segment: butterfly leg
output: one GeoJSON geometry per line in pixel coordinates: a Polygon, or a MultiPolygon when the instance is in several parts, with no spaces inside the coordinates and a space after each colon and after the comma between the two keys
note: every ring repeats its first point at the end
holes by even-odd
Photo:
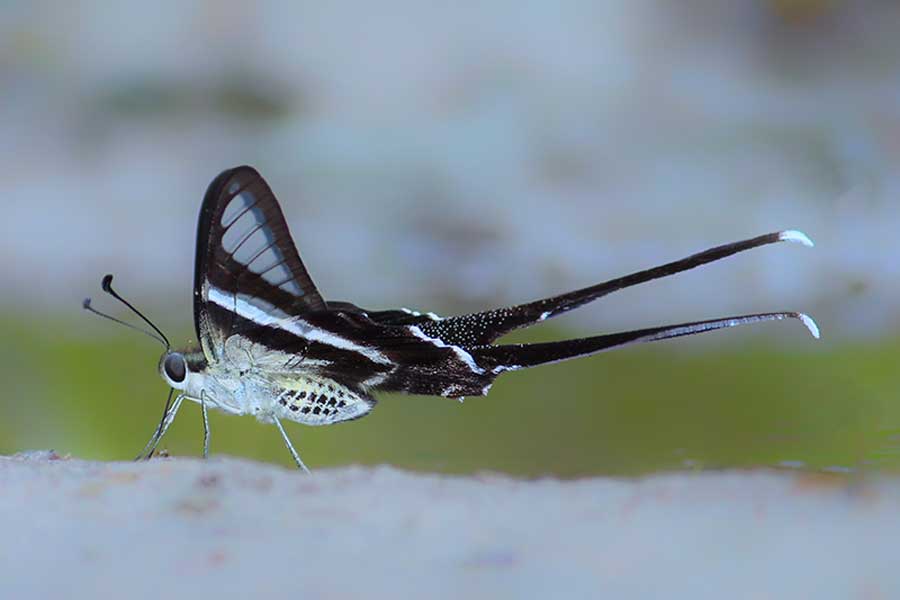
{"type": "Polygon", "coordinates": [[[168,414],[171,405],[174,389],[170,389],[162,416],[153,434],[139,455],[134,459],[135,461],[140,460],[144,457],[150,458],[149,451],[151,446],[159,433],[168,414]]]}
{"type": "Polygon", "coordinates": [[[205,400],[205,390],[201,390],[201,402],[200,400],[204,432],[203,447],[203,457],[204,459],[208,458],[209,452],[210,431],[209,426],[207,406],[205,400]]]}
{"type": "Polygon", "coordinates": [[[148,444],[150,448],[136,458],[149,458],[154,453],[162,438],[165,434],[173,421],[182,403],[186,396],[179,394],[176,398],[171,408],[167,413],[163,421],[148,444]]]}
{"type": "Polygon", "coordinates": [[[279,430],[284,441],[298,467],[309,475],[310,471],[303,462],[298,453],[293,446],[285,431],[278,418],[272,415],[272,419],[279,430]]]}

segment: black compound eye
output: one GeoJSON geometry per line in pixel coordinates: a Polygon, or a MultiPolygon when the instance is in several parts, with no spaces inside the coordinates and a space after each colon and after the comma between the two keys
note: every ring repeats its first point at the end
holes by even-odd
{"type": "Polygon", "coordinates": [[[164,369],[168,378],[174,382],[178,383],[183,382],[186,376],[186,365],[183,355],[176,353],[171,353],[166,358],[164,362],[164,369]]]}

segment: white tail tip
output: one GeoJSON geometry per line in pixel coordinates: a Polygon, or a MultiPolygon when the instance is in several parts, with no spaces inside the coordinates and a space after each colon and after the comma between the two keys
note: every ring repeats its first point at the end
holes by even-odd
{"type": "Polygon", "coordinates": [[[820,339],[820,331],[818,326],[814,320],[810,316],[803,313],[798,313],[797,317],[802,323],[809,331],[812,336],[816,339],[820,339]]]}
{"type": "Polygon", "coordinates": [[[804,233],[798,230],[786,230],[779,233],[779,240],[784,241],[798,243],[808,247],[813,247],[814,245],[813,241],[804,233]]]}

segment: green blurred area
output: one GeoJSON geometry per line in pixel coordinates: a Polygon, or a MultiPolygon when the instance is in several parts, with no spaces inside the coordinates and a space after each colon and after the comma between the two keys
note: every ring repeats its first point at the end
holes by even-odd
{"type": "MultiPolygon", "coordinates": [[[[463,403],[441,398],[383,395],[373,413],[359,421],[318,428],[287,423],[287,430],[311,467],[388,463],[408,469],[456,473],[496,471],[525,476],[631,475],[666,469],[796,465],[812,468],[896,468],[900,463],[896,434],[900,429],[896,363],[900,353],[900,338],[851,343],[792,343],[788,350],[779,345],[780,334],[764,337],[726,331],[735,341],[711,347],[682,340],[623,350],[500,377],[488,397],[469,398],[463,403]]],[[[147,339],[127,331],[89,335],[90,328],[64,321],[15,319],[7,315],[0,323],[4,346],[1,375],[5,384],[0,427],[0,453],[50,448],[84,458],[119,460],[132,458],[149,438],[160,416],[167,391],[156,371],[158,351],[147,339]]],[[[293,464],[275,428],[250,418],[211,413],[212,451],[287,465],[293,464]]],[[[185,406],[162,445],[173,455],[199,455],[202,437],[199,406],[185,406]]],[[[570,338],[572,333],[546,326],[535,333],[515,336],[518,341],[570,338]]]]}

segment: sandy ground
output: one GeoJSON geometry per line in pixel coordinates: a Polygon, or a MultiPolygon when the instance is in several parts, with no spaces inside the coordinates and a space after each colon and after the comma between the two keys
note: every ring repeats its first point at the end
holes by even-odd
{"type": "Polygon", "coordinates": [[[148,463],[97,463],[57,457],[47,452],[0,458],[0,598],[353,598],[364,597],[509,598],[658,598],[900,598],[895,542],[900,536],[900,483],[892,480],[849,480],[841,476],[764,471],[660,475],[636,480],[595,479],[523,481],[496,476],[450,477],[404,472],[389,467],[325,470],[309,475],[237,459],[158,459],[148,463]]]}

